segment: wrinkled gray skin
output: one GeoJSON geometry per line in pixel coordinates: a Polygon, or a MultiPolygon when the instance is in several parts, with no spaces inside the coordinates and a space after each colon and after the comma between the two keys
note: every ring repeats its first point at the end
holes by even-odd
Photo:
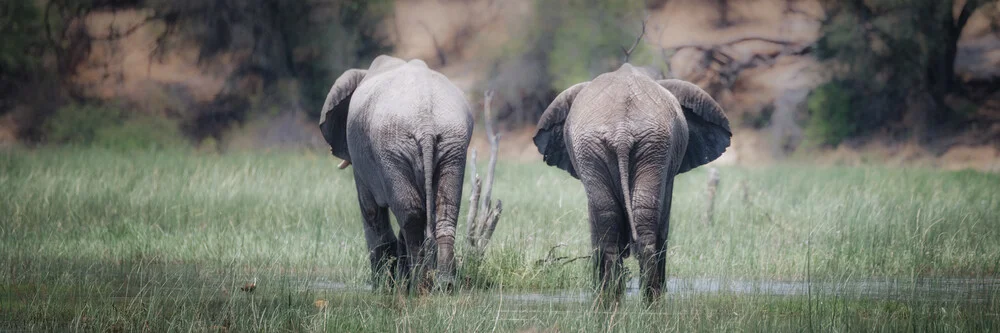
{"type": "Polygon", "coordinates": [[[462,191],[466,154],[473,126],[470,108],[462,92],[443,75],[430,69],[420,60],[405,61],[385,55],[376,58],[368,70],[350,69],[335,81],[322,110],[320,128],[334,155],[352,164],[373,274],[373,283],[378,287],[383,285],[383,278],[392,273],[407,280],[413,272],[419,273],[418,278],[408,280],[424,284],[424,269],[437,269],[436,287],[451,288],[455,275],[454,256],[455,231],[462,191]],[[399,237],[394,236],[388,216],[390,210],[399,222],[399,237]]]}
{"type": "Polygon", "coordinates": [[[595,249],[595,278],[604,301],[619,301],[623,290],[622,260],[634,251],[640,263],[640,277],[645,300],[654,302],[662,292],[665,275],[665,256],[674,176],[715,159],[729,146],[731,133],[728,121],[720,106],[705,92],[693,84],[678,80],[655,80],[646,72],[625,63],[616,71],[603,74],[591,81],[575,85],[558,95],[542,115],[534,141],[547,164],[561,168],[582,181],[587,195],[592,244],[595,249]]]}

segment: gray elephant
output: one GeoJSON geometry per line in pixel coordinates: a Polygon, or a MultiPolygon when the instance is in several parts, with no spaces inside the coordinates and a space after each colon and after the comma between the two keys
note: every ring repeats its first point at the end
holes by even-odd
{"type": "Polygon", "coordinates": [[[455,275],[454,256],[455,233],[461,198],[467,149],[473,126],[471,111],[463,93],[443,75],[430,69],[420,60],[407,61],[383,55],[376,58],[368,69],[351,69],[342,74],[333,85],[323,106],[319,125],[333,155],[344,160],[340,169],[352,164],[375,286],[381,287],[386,276],[392,274],[412,282],[425,283],[424,273],[436,268],[436,287],[451,287],[455,275]],[[399,222],[399,237],[394,236],[388,214],[390,210],[399,222]],[[419,274],[418,278],[409,279],[414,272],[419,274]]]}
{"type": "Polygon", "coordinates": [[[728,121],[721,107],[705,91],[690,83],[678,80],[655,80],[646,73],[626,63],[616,71],[603,74],[591,81],[577,84],[560,93],[544,112],[539,121],[534,142],[546,163],[564,170],[582,181],[587,195],[592,244],[595,249],[595,278],[604,300],[619,300],[623,291],[622,260],[634,251],[640,263],[640,277],[644,298],[650,302],[656,300],[662,292],[665,275],[665,256],[674,176],[718,158],[730,144],[731,132],[728,121]]]}

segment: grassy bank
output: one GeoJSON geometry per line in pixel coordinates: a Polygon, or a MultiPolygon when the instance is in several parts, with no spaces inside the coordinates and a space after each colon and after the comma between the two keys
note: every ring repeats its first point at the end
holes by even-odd
{"type": "MultiPolygon", "coordinates": [[[[522,330],[737,329],[935,329],[998,330],[1000,290],[996,283],[960,293],[925,293],[916,287],[899,286],[887,295],[850,295],[809,291],[788,293],[719,291],[669,295],[664,303],[648,309],[631,297],[620,310],[591,312],[589,302],[543,298],[532,302],[509,295],[585,293],[591,285],[588,259],[570,260],[590,253],[583,186],[562,171],[539,164],[499,164],[494,197],[503,200],[505,211],[484,264],[460,271],[463,289],[457,296],[402,298],[363,291],[369,272],[351,172],[336,170],[332,156],[293,153],[206,155],[179,153],[117,153],[98,149],[62,149],[0,151],[0,328],[173,329],[264,329],[361,331],[522,330]],[[238,287],[257,277],[259,286],[253,294],[241,293],[238,287]]],[[[990,279],[998,274],[1000,259],[1000,175],[911,169],[853,168],[814,168],[791,165],[764,169],[723,167],[713,223],[704,224],[706,171],[700,168],[677,178],[669,247],[668,275],[682,279],[710,278],[725,281],[806,281],[847,284],[894,281],[948,284],[956,279],[990,279]]],[[[458,229],[464,232],[464,205],[458,229]]]]}

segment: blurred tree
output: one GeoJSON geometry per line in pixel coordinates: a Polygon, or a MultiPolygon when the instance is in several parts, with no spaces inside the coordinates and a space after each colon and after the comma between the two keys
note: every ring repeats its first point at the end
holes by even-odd
{"type": "MultiPolygon", "coordinates": [[[[196,137],[216,135],[233,121],[244,119],[247,112],[269,112],[273,110],[301,110],[316,115],[332,82],[347,68],[365,65],[377,55],[391,51],[391,44],[378,26],[393,9],[393,0],[44,0],[8,0],[0,4],[0,89],[0,113],[10,109],[7,97],[11,96],[28,75],[50,77],[59,82],[57,90],[65,93],[75,103],[87,103],[88,97],[72,80],[83,63],[89,59],[94,42],[116,42],[151,24],[156,26],[151,31],[159,34],[150,55],[151,61],[162,60],[167,53],[178,48],[195,46],[199,52],[199,61],[207,65],[223,56],[235,63],[236,70],[228,75],[226,86],[216,100],[196,108],[189,114],[188,125],[210,119],[215,126],[186,126],[196,137]],[[113,13],[120,10],[134,10],[147,17],[135,25],[123,27],[113,24],[106,28],[87,27],[87,19],[94,13],[113,13]]],[[[31,112],[27,127],[37,129],[56,107],[36,107],[40,112],[31,112]]],[[[38,95],[51,97],[62,93],[46,92],[38,95]]],[[[37,88],[33,92],[45,92],[53,89],[37,88]]]]}
{"type": "MultiPolygon", "coordinates": [[[[622,46],[628,47],[640,32],[640,24],[643,18],[644,1],[638,0],[541,0],[538,7],[537,13],[549,13],[538,16],[545,20],[541,29],[551,29],[551,51],[548,55],[548,71],[553,79],[553,88],[561,91],[576,83],[587,81],[600,74],[616,68],[623,62],[622,46]]],[[[644,47],[639,47],[635,53],[641,53],[644,47]]]]}
{"type": "MultiPolygon", "coordinates": [[[[851,100],[851,107],[828,106],[851,113],[845,117],[855,123],[851,136],[884,125],[887,121],[898,120],[911,108],[925,109],[921,126],[939,125],[955,119],[956,115],[945,101],[945,96],[961,91],[955,76],[955,62],[960,34],[973,12],[986,5],[995,6],[996,1],[976,0],[959,1],[949,0],[852,0],[848,1],[822,0],[827,14],[821,29],[822,36],[817,44],[817,54],[820,59],[830,61],[828,67],[834,78],[828,85],[835,85],[841,89],[827,89],[823,98],[829,100],[851,100]],[[829,93],[846,94],[845,98],[829,97],[829,93]]],[[[834,115],[834,112],[812,110],[814,114],[834,115]]],[[[835,115],[840,119],[846,116],[835,115]]]]}
{"type": "Polygon", "coordinates": [[[84,18],[95,10],[128,8],[135,5],[136,1],[122,0],[52,0],[44,1],[22,0],[7,0],[0,4],[0,53],[0,113],[9,112],[19,105],[24,106],[15,116],[15,121],[20,127],[16,129],[19,136],[35,140],[41,137],[40,125],[63,102],[67,96],[77,101],[85,100],[79,89],[69,83],[79,64],[89,56],[90,44],[95,39],[87,34],[84,18]]]}
{"type": "Polygon", "coordinates": [[[4,41],[0,45],[0,116],[12,109],[12,99],[21,85],[31,77],[33,72],[40,66],[39,57],[41,46],[40,13],[32,0],[9,0],[0,6],[0,40],[4,41]]]}
{"type": "MultiPolygon", "coordinates": [[[[206,60],[220,54],[243,55],[235,57],[238,64],[229,81],[234,84],[228,93],[243,94],[235,84],[247,76],[259,78],[265,91],[281,88],[277,83],[283,80],[298,81],[301,87],[301,97],[301,107],[311,114],[317,114],[331,83],[346,69],[365,65],[377,55],[391,51],[389,40],[378,28],[385,17],[391,14],[393,5],[391,0],[149,0],[148,5],[156,11],[158,16],[166,18],[166,31],[179,34],[182,38],[160,38],[155,56],[160,56],[175,43],[183,43],[193,40],[200,48],[200,59],[206,60]]],[[[281,95],[263,94],[267,96],[288,96],[293,91],[284,91],[281,95]]]]}
{"type": "MultiPolygon", "coordinates": [[[[536,0],[534,18],[519,31],[519,37],[505,47],[496,58],[489,85],[497,92],[499,120],[509,125],[534,124],[555,95],[574,84],[592,79],[599,74],[616,69],[624,60],[623,47],[628,48],[640,33],[646,2],[641,0],[536,0]]],[[[662,59],[653,59],[654,55],[643,43],[639,43],[630,59],[631,63],[641,65],[664,65],[662,59]]]]}
{"type": "Polygon", "coordinates": [[[734,25],[730,17],[730,9],[729,0],[715,0],[715,5],[719,13],[719,17],[717,23],[716,21],[716,26],[720,28],[724,28],[734,25]]]}

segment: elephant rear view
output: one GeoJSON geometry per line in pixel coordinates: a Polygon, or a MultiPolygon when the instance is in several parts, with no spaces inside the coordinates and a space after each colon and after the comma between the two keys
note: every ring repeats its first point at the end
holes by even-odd
{"type": "Polygon", "coordinates": [[[424,271],[437,270],[437,281],[449,287],[454,279],[454,238],[461,196],[466,154],[473,126],[470,108],[462,92],[443,75],[430,69],[420,60],[407,61],[383,55],[376,58],[367,70],[351,69],[342,74],[332,86],[321,113],[320,127],[333,155],[344,160],[340,168],[352,164],[374,283],[378,288],[384,278],[392,274],[407,280],[414,271],[420,274],[410,281],[424,282],[424,271]],[[399,223],[399,237],[394,236],[388,214],[390,210],[399,223]]]}
{"type": "Polygon", "coordinates": [[[534,142],[547,164],[561,168],[582,181],[587,195],[592,244],[595,249],[595,274],[602,294],[610,291],[612,300],[618,301],[622,292],[621,269],[623,259],[635,252],[640,262],[642,288],[647,301],[655,300],[661,294],[665,276],[665,254],[674,176],[714,160],[722,154],[730,144],[731,132],[728,121],[721,107],[705,92],[693,84],[677,80],[655,80],[647,73],[625,63],[616,71],[603,74],[591,81],[574,85],[558,95],[541,116],[534,142]]]}

